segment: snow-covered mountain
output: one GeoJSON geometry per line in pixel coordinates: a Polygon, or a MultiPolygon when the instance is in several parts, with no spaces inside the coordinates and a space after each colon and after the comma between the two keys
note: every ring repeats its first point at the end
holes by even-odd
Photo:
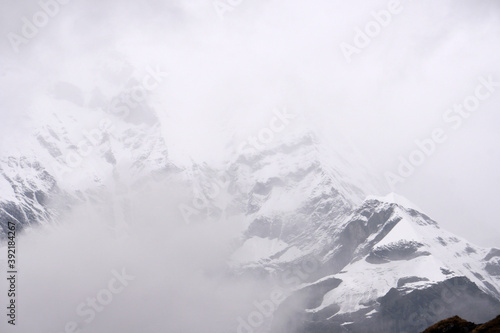
{"type": "MultiPolygon", "coordinates": [[[[116,193],[124,194],[131,186],[141,186],[141,180],[152,175],[175,173],[181,170],[170,162],[166,145],[161,132],[160,124],[153,110],[146,101],[132,104],[125,101],[130,94],[130,87],[134,88],[138,83],[132,76],[120,90],[108,91],[96,88],[86,95],[82,90],[67,82],[56,82],[50,94],[42,94],[35,97],[34,104],[46,106],[37,108],[30,115],[30,132],[23,141],[11,146],[4,145],[0,157],[0,239],[4,233],[7,219],[16,222],[20,228],[31,225],[44,224],[57,220],[58,216],[66,210],[80,204],[103,202],[103,198],[113,199],[116,193]]],[[[115,207],[112,215],[123,215],[120,207],[115,207]]]]}
{"type": "Polygon", "coordinates": [[[373,196],[363,189],[374,177],[361,178],[349,176],[361,168],[345,167],[341,160],[333,158],[324,159],[328,154],[321,149],[312,136],[305,136],[291,144],[276,147],[251,158],[240,157],[232,166],[235,193],[249,223],[240,247],[236,250],[233,259],[244,272],[257,276],[274,276],[291,294],[280,306],[267,330],[271,332],[417,332],[439,320],[455,314],[480,322],[491,319],[500,311],[500,250],[478,247],[444,230],[410,201],[393,193],[386,196],[373,196]],[[296,267],[306,267],[310,267],[306,274],[290,273],[296,267]]]}
{"type": "Polygon", "coordinates": [[[486,249],[475,246],[462,239],[439,228],[436,222],[417,210],[405,200],[393,195],[381,198],[370,197],[348,217],[335,228],[330,229],[331,244],[316,254],[323,266],[322,276],[315,281],[303,285],[284,302],[274,323],[273,332],[340,332],[344,331],[359,332],[419,332],[434,322],[456,313],[478,322],[495,316],[500,310],[500,251],[496,249],[486,249]],[[305,291],[316,296],[312,299],[303,296],[305,291]],[[329,268],[333,274],[325,274],[325,266],[329,268]],[[325,282],[336,282],[325,289],[325,282]]]}
{"type": "Polygon", "coordinates": [[[98,91],[84,97],[61,99],[56,103],[59,109],[41,115],[27,151],[5,152],[0,161],[0,238],[4,237],[7,219],[23,227],[52,223],[66,210],[86,202],[98,202],[104,197],[113,198],[109,213],[117,220],[126,217],[127,205],[115,198],[118,192],[123,197],[129,190],[161,175],[163,180],[184,183],[195,204],[180,209],[187,223],[238,217],[243,223],[241,236],[237,239],[229,264],[235,276],[252,276],[285,284],[286,298],[266,324],[257,329],[270,332],[416,332],[441,319],[457,314],[469,320],[486,321],[500,312],[500,250],[481,248],[447,232],[409,201],[394,194],[382,197],[375,176],[356,161],[354,152],[324,146],[313,132],[307,132],[288,137],[259,151],[236,156],[222,169],[203,164],[179,167],[169,159],[168,148],[153,109],[146,103],[136,106],[127,117],[109,112],[107,106],[122,95],[118,94],[106,96],[98,91]],[[149,121],[138,121],[133,112],[150,112],[149,121]],[[305,269],[307,274],[295,273],[297,267],[305,269]]]}

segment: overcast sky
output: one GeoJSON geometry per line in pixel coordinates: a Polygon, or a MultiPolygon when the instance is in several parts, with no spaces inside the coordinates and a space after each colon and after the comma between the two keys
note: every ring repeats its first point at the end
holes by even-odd
{"type": "Polygon", "coordinates": [[[401,156],[406,159],[418,148],[414,141],[431,138],[433,130],[440,128],[442,141],[413,173],[395,186],[396,191],[413,201],[445,228],[479,245],[500,247],[500,229],[497,211],[500,206],[500,153],[498,149],[500,116],[500,85],[480,88],[484,96],[470,116],[458,118],[447,110],[475,95],[482,79],[500,83],[500,3],[496,1],[411,1],[402,3],[385,1],[288,0],[216,1],[205,0],[124,2],[71,0],[55,9],[47,24],[21,42],[24,16],[31,22],[41,8],[37,1],[1,0],[0,27],[3,36],[0,43],[0,137],[4,144],[25,135],[24,123],[34,107],[32,102],[36,94],[43,93],[55,82],[62,80],[89,91],[99,85],[97,78],[107,59],[120,59],[133,68],[143,70],[148,66],[158,66],[169,73],[168,79],[155,93],[155,105],[160,111],[172,158],[216,161],[225,159],[227,145],[258,131],[268,123],[275,107],[286,107],[301,115],[304,125],[318,132],[335,146],[348,141],[359,149],[382,178],[389,172],[397,174],[401,156]],[[359,31],[375,27],[374,11],[384,20],[384,24],[365,38],[366,46],[360,47],[359,31]]]}

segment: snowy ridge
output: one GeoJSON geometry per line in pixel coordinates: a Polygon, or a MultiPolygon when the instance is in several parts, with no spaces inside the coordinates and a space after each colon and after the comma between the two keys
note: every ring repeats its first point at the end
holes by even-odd
{"type": "MultiPolygon", "coordinates": [[[[167,173],[180,171],[169,161],[167,148],[158,122],[155,118],[153,110],[145,103],[130,109],[128,114],[112,113],[110,108],[126,87],[115,86],[113,90],[95,88],[88,94],[73,85],[63,82],[55,82],[55,87],[50,93],[35,96],[32,102],[35,106],[31,114],[26,136],[13,148],[2,150],[3,154],[0,158],[0,213],[2,220],[0,231],[0,239],[5,228],[3,222],[9,220],[16,221],[23,227],[56,221],[60,212],[48,207],[52,200],[64,207],[72,207],[80,203],[99,200],[103,196],[108,195],[123,187],[122,183],[133,183],[157,173],[167,173]],[[136,116],[140,113],[143,121],[138,121],[136,116]],[[144,114],[150,114],[149,118],[144,122],[144,114]]],[[[114,86],[109,84],[102,86],[114,86]]]]}
{"type": "Polygon", "coordinates": [[[393,213],[401,218],[388,234],[379,241],[365,257],[350,264],[344,268],[343,272],[334,276],[343,280],[341,285],[324,296],[322,304],[312,312],[319,311],[341,300],[341,308],[339,314],[357,311],[363,308],[363,304],[369,304],[387,293],[390,289],[396,287],[401,278],[418,277],[414,282],[405,284],[406,288],[421,288],[447,279],[454,276],[465,276],[476,284],[484,291],[496,297],[500,296],[489,288],[488,284],[500,286],[500,279],[488,276],[481,261],[489,253],[487,249],[473,247],[465,241],[440,229],[437,225],[424,223],[419,219],[408,214],[405,210],[398,208],[393,213]],[[417,244],[417,249],[410,249],[411,253],[407,255],[398,253],[400,257],[391,260],[391,251],[397,252],[408,249],[407,244],[417,244]],[[385,255],[385,262],[368,263],[369,256],[378,255],[385,255]]]}
{"type": "MultiPolygon", "coordinates": [[[[437,223],[422,213],[408,200],[393,194],[385,197],[369,197],[352,213],[332,228],[325,229],[332,235],[330,242],[323,243],[323,250],[316,252],[323,264],[324,269],[317,279],[301,285],[296,294],[311,290],[315,298],[304,303],[303,308],[295,311],[288,317],[299,317],[302,323],[296,332],[313,332],[320,319],[322,329],[329,327],[332,332],[343,332],[342,327],[347,326],[355,332],[404,331],[419,331],[446,315],[471,312],[466,300],[476,304],[475,318],[485,318],[500,310],[500,250],[480,248],[440,228],[437,223]],[[395,307],[390,311],[401,311],[401,316],[425,315],[426,321],[407,321],[404,327],[396,326],[390,329],[378,327],[393,316],[386,307],[395,307]],[[431,307],[444,302],[451,312],[429,313],[431,307]],[[325,290],[327,281],[341,281],[337,284],[325,290]],[[406,296],[409,303],[398,303],[403,301],[406,296]],[[447,295],[453,295],[453,302],[447,295]]],[[[289,320],[281,316],[275,320],[274,331],[280,332],[289,320]]]]}
{"type": "Polygon", "coordinates": [[[401,195],[392,192],[384,196],[377,196],[371,195],[367,196],[366,200],[374,200],[382,202],[396,204],[401,206],[407,208],[413,209],[420,212],[423,212],[423,210],[419,208],[419,207],[409,200],[401,195]]]}

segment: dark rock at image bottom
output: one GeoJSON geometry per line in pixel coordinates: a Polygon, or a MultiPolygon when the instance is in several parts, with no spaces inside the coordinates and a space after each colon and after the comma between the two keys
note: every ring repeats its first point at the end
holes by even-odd
{"type": "Polygon", "coordinates": [[[492,320],[484,324],[476,324],[465,320],[457,316],[452,317],[441,321],[428,328],[421,333],[488,333],[500,333],[500,315],[492,320]]]}

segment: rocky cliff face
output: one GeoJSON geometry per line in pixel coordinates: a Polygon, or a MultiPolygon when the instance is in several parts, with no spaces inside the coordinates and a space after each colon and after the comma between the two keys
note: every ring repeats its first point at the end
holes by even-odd
{"type": "Polygon", "coordinates": [[[443,318],[458,314],[469,320],[485,321],[500,311],[500,250],[480,248],[441,229],[438,224],[411,203],[395,194],[383,197],[369,195],[378,193],[371,174],[348,158],[350,152],[338,153],[321,145],[313,133],[306,132],[255,152],[236,156],[223,168],[195,164],[180,168],[170,161],[159,123],[152,117],[147,123],[138,121],[111,113],[103,107],[107,103],[97,100],[90,103],[79,100],[70,108],[68,100],[60,102],[69,110],[47,114],[32,138],[31,150],[18,154],[9,153],[0,160],[0,238],[4,237],[6,221],[12,221],[22,228],[53,223],[64,211],[86,202],[100,202],[104,197],[112,199],[106,208],[117,219],[127,215],[125,204],[117,198],[150,182],[183,184],[191,200],[180,209],[186,224],[237,217],[243,224],[229,264],[235,276],[249,275],[268,280],[279,278],[287,284],[287,295],[265,327],[269,332],[416,332],[443,318]],[[288,274],[297,267],[306,268],[307,274],[288,274]],[[92,112],[84,113],[74,107],[88,107],[92,112]]]}
{"type": "MultiPolygon", "coordinates": [[[[315,298],[316,302],[300,303],[291,310],[285,301],[274,319],[272,332],[382,332],[419,332],[438,320],[457,314],[479,322],[488,320],[500,310],[498,287],[500,282],[497,276],[487,273],[498,258],[494,259],[495,249],[491,250],[476,247],[459,238],[440,229],[438,224],[425,215],[392,200],[381,198],[367,200],[345,222],[330,232],[332,236],[330,245],[316,254],[321,262],[321,278],[317,281],[307,284],[304,288],[316,290],[315,298]],[[338,283],[325,292],[320,287],[326,279],[335,279],[338,283]]],[[[303,290],[291,292],[290,300],[303,290]]]]}

